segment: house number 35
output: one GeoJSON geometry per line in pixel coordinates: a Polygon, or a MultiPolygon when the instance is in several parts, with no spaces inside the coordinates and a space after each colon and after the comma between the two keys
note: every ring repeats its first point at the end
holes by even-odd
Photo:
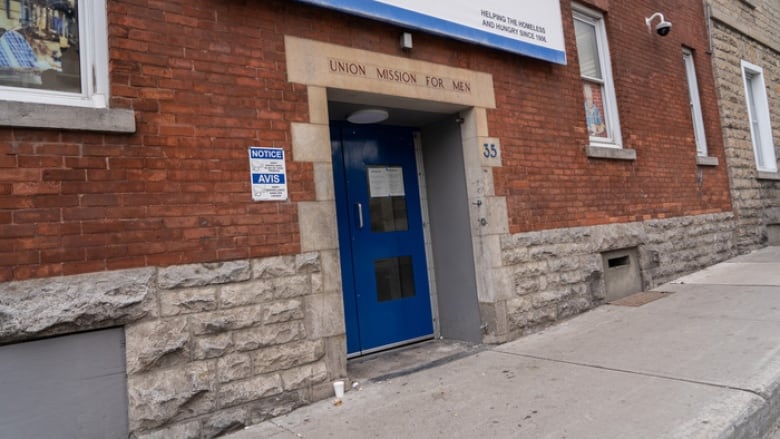
{"type": "Polygon", "coordinates": [[[495,144],[490,144],[486,143],[482,145],[484,149],[483,153],[483,156],[487,158],[496,158],[498,154],[498,152],[495,144]]]}

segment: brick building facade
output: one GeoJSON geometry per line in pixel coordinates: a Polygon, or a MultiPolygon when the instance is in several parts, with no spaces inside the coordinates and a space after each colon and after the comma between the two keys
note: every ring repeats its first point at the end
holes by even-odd
{"type": "MultiPolygon", "coordinates": [[[[604,0],[560,4],[566,65],[412,30],[413,48],[398,47],[403,27],[303,3],[275,0],[263,2],[108,0],[105,92],[96,78],[92,97],[106,97],[107,108],[59,105],[21,98],[0,101],[0,344],[8,344],[107,328],[122,327],[125,342],[128,428],[132,437],[214,437],[329,395],[331,380],[346,375],[347,356],[397,344],[389,341],[353,349],[356,305],[346,284],[362,276],[350,265],[368,257],[350,244],[374,207],[353,202],[346,192],[350,135],[369,135],[343,121],[354,110],[377,106],[390,112],[387,124],[409,126],[413,176],[395,184],[409,211],[419,202],[423,264],[425,294],[427,322],[419,339],[434,336],[489,343],[504,342],[594,307],[611,298],[648,288],[737,254],[737,221],[733,214],[703,5],[696,0],[619,2],[604,0]],[[288,199],[253,202],[247,148],[254,146],[284,149],[288,199]],[[684,52],[691,58],[707,150],[697,152],[684,52]],[[644,20],[659,11],[674,25],[669,36],[658,36],[644,20]],[[604,120],[587,117],[582,103],[594,99],[604,120]]],[[[391,188],[398,163],[392,160],[369,177],[369,191],[378,191],[383,177],[391,188]]],[[[404,257],[377,259],[372,267],[378,270],[405,273],[404,257]]],[[[406,299],[408,286],[401,275],[397,284],[406,299]]],[[[93,51],[100,53],[99,32],[93,51]]]]}
{"type": "Polygon", "coordinates": [[[780,76],[780,37],[774,32],[780,19],[780,5],[772,1],[711,1],[706,3],[710,12],[714,70],[719,99],[734,210],[739,224],[739,245],[742,252],[764,245],[769,240],[774,243],[780,242],[777,226],[780,221],[780,176],[777,172],[778,121],[780,117],[780,91],[776,85],[780,76]],[[747,93],[748,77],[759,73],[751,80],[757,88],[750,92],[756,101],[756,115],[750,114],[747,93]],[[761,114],[768,112],[769,119],[761,120],[761,114]],[[757,134],[754,138],[754,131],[766,131],[765,135],[757,134]],[[765,159],[759,160],[759,155],[766,155],[765,159]]]}

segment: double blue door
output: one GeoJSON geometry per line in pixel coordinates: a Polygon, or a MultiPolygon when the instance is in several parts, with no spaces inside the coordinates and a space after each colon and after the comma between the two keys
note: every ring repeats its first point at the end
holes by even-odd
{"type": "Polygon", "coordinates": [[[348,353],[354,355],[432,336],[433,332],[423,229],[413,135],[411,129],[397,127],[335,124],[331,128],[333,157],[348,353]]]}

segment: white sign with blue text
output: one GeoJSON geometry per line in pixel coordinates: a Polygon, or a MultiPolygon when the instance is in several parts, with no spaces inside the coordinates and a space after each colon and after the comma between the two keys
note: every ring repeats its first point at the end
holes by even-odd
{"type": "Polygon", "coordinates": [[[249,153],[252,199],[255,201],[280,201],[287,200],[288,196],[284,150],[280,148],[250,147],[249,153]]]}
{"type": "Polygon", "coordinates": [[[375,19],[500,49],[560,64],[566,64],[565,45],[560,5],[560,1],[518,0],[366,0],[299,0],[305,2],[336,9],[375,19]]]}

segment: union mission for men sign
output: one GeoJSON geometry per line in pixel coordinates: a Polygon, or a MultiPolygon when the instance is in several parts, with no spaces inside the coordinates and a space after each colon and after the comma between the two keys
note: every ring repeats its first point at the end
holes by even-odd
{"type": "Polygon", "coordinates": [[[566,64],[565,46],[559,1],[517,0],[446,1],[434,0],[300,0],[302,1],[416,29],[536,58],[560,64],[566,64]]]}

